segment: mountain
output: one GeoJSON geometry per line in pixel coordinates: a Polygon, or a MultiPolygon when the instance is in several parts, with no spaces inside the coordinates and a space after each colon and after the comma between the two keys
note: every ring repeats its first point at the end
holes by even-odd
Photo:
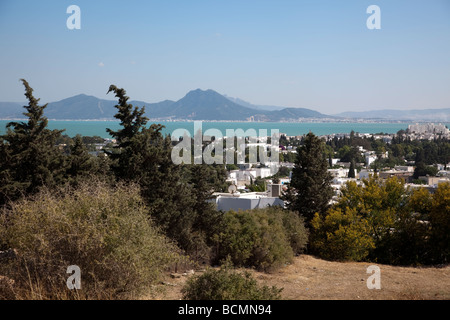
{"type": "MultiPolygon", "coordinates": [[[[145,114],[148,118],[158,120],[199,120],[232,121],[268,121],[277,122],[286,121],[290,122],[301,121],[305,119],[327,119],[341,120],[350,119],[354,120],[361,119],[396,120],[450,122],[450,108],[442,109],[412,110],[377,110],[358,112],[345,112],[333,115],[326,115],[310,109],[300,108],[286,108],[282,107],[254,105],[243,100],[222,95],[213,90],[205,90],[197,89],[187,93],[184,97],[177,101],[166,100],[155,103],[149,103],[141,101],[128,101],[134,106],[140,107],[145,106],[145,114]]],[[[107,100],[83,94],[74,96],[55,102],[48,103],[45,113],[48,119],[65,120],[113,120],[117,110],[114,106],[117,104],[117,100],[107,100]]],[[[0,102],[0,119],[10,119],[25,118],[23,114],[26,103],[6,102],[0,102]]]]}
{"type": "Polygon", "coordinates": [[[233,102],[246,107],[258,110],[264,110],[268,111],[281,110],[287,108],[285,107],[276,106],[260,105],[255,105],[241,99],[237,98],[230,97],[226,95],[223,96],[225,97],[233,102]]]}
{"type": "Polygon", "coordinates": [[[0,118],[7,119],[13,119],[23,117],[22,113],[25,111],[22,107],[27,103],[6,102],[0,102],[0,118]]]}
{"type": "Polygon", "coordinates": [[[385,110],[376,110],[357,112],[345,112],[333,115],[339,117],[359,119],[371,119],[394,120],[400,120],[423,121],[437,121],[446,122],[450,121],[450,108],[446,108],[442,109],[434,109],[412,110],[393,110],[389,109],[385,110]]]}
{"type": "Polygon", "coordinates": [[[174,118],[188,119],[195,120],[246,120],[251,117],[257,115],[258,111],[242,106],[231,101],[213,90],[207,90],[205,91],[198,89],[189,92],[186,96],[173,104],[168,114],[174,118]]]}
{"type": "Polygon", "coordinates": [[[273,121],[286,121],[299,120],[303,118],[330,118],[330,116],[321,113],[310,109],[302,108],[286,108],[281,110],[268,113],[269,118],[273,121]]]}
{"type": "MultiPolygon", "coordinates": [[[[213,90],[204,90],[199,89],[188,92],[184,97],[177,101],[166,100],[156,103],[148,103],[141,101],[128,101],[134,106],[140,107],[145,106],[145,114],[149,119],[170,120],[205,120],[228,121],[296,121],[302,118],[321,118],[330,117],[313,110],[301,108],[285,108],[277,110],[269,110],[247,103],[247,106],[235,102],[213,90]]],[[[55,102],[48,103],[45,113],[46,118],[60,120],[112,120],[117,112],[116,106],[117,100],[106,100],[83,94],[74,96],[55,102]]],[[[16,103],[0,102],[0,119],[25,118],[22,114],[25,103],[16,103]]],[[[243,101],[238,99],[235,101],[243,101]]]]}
{"type": "MultiPolygon", "coordinates": [[[[259,121],[293,121],[302,118],[321,118],[330,117],[313,110],[301,108],[284,108],[280,110],[269,111],[236,98],[231,99],[220,94],[212,90],[205,90],[198,89],[189,92],[188,94],[165,110],[165,116],[174,119],[207,120],[234,121],[244,121],[248,120],[259,121]]],[[[156,113],[151,113],[155,116],[160,115],[156,113]]]]}
{"type": "Polygon", "coordinates": [[[81,94],[56,102],[49,103],[45,111],[46,117],[50,119],[60,119],[58,120],[67,119],[73,120],[96,119],[111,119],[116,112],[115,106],[116,102],[114,101],[99,99],[93,96],[89,96],[84,94],[81,94]]]}

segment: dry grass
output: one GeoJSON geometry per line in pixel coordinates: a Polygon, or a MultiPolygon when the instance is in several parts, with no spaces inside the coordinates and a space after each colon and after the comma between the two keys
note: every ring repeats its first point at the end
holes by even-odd
{"type": "MultiPolygon", "coordinates": [[[[261,284],[285,288],[281,293],[284,300],[450,300],[450,266],[440,268],[430,267],[421,268],[392,266],[379,264],[381,271],[381,290],[367,289],[367,280],[370,274],[366,273],[368,267],[372,263],[344,262],[332,262],[323,260],[307,255],[302,255],[294,259],[293,263],[273,273],[264,273],[250,270],[254,278],[261,284]]],[[[147,296],[143,299],[181,300],[181,289],[189,275],[176,278],[169,278],[159,286],[160,292],[155,296],[147,296]]]]}

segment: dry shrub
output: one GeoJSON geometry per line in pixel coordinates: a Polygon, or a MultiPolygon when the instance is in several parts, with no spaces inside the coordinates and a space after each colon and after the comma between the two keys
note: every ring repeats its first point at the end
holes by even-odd
{"type": "Polygon", "coordinates": [[[89,184],[84,183],[76,189],[64,189],[57,192],[43,191],[33,197],[12,204],[11,209],[0,214],[0,237],[3,247],[7,246],[18,251],[16,258],[0,264],[0,274],[14,280],[15,299],[125,299],[138,297],[144,289],[155,283],[169,266],[182,260],[178,248],[163,236],[149,219],[148,211],[141,198],[139,188],[135,185],[120,184],[112,188],[101,181],[89,184]],[[66,283],[71,274],[65,273],[70,265],[77,265],[81,271],[81,290],[68,290],[66,283]]]}

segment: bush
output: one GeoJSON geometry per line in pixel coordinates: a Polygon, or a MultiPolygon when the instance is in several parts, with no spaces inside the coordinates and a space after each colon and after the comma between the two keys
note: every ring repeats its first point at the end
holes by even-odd
{"type": "Polygon", "coordinates": [[[331,260],[348,261],[360,261],[366,258],[374,247],[374,241],[369,234],[369,227],[367,223],[364,219],[360,219],[354,210],[348,209],[347,212],[343,212],[338,208],[336,209],[330,209],[323,220],[317,213],[312,221],[312,226],[313,230],[310,244],[311,250],[322,258],[331,260]]]}
{"type": "Polygon", "coordinates": [[[131,185],[122,185],[112,188],[100,183],[94,184],[89,185],[85,184],[75,190],[65,189],[58,193],[43,191],[36,196],[13,204],[11,209],[0,216],[0,237],[3,241],[3,246],[17,250],[18,258],[0,265],[0,273],[14,280],[17,286],[16,299],[123,299],[136,297],[151,284],[155,283],[169,265],[179,260],[178,249],[165,238],[153,225],[149,219],[147,210],[140,197],[138,187],[131,185]],[[67,290],[66,282],[69,276],[66,272],[69,265],[76,265],[80,267],[82,285],[81,290],[67,290]]]}
{"type": "MultiPolygon", "coordinates": [[[[306,249],[308,241],[309,236],[309,232],[305,225],[304,218],[291,211],[287,210],[281,210],[284,231],[287,238],[292,249],[294,254],[297,255],[303,253],[306,249]]],[[[276,214],[277,208],[269,208],[268,211],[270,213],[276,214]]]]}
{"type": "Polygon", "coordinates": [[[235,266],[255,267],[261,270],[268,271],[275,269],[291,261],[294,255],[299,253],[306,247],[307,237],[307,233],[303,223],[303,220],[293,213],[277,207],[270,208],[236,212],[230,211],[224,215],[223,220],[222,232],[216,235],[216,248],[218,261],[229,257],[235,266]]]}
{"type": "Polygon", "coordinates": [[[352,181],[348,182],[341,190],[341,195],[337,203],[322,216],[315,215],[310,243],[314,253],[325,259],[358,261],[370,259],[378,260],[390,254],[385,245],[389,240],[394,227],[398,212],[402,211],[406,203],[407,195],[403,182],[395,177],[382,180],[377,177],[373,176],[368,179],[363,179],[363,185],[358,185],[352,181]]]}
{"type": "Polygon", "coordinates": [[[239,273],[233,270],[228,266],[223,266],[220,270],[209,269],[201,275],[189,279],[182,290],[183,295],[183,299],[192,300],[278,300],[282,298],[280,294],[282,290],[275,287],[262,286],[258,286],[256,280],[252,278],[249,272],[239,273]]]}
{"type": "Polygon", "coordinates": [[[403,182],[394,177],[383,180],[373,177],[368,180],[363,180],[364,186],[359,186],[352,182],[347,183],[345,187],[341,189],[342,194],[337,203],[323,216],[316,215],[312,222],[310,246],[314,254],[326,259],[336,260],[373,261],[381,263],[399,265],[414,265],[447,263],[450,259],[450,190],[450,184],[441,182],[432,195],[425,188],[412,191],[404,186],[403,182]]]}
{"type": "Polygon", "coordinates": [[[431,233],[430,239],[431,253],[433,257],[433,263],[448,263],[450,260],[450,183],[440,183],[438,187],[433,195],[431,211],[430,213],[431,233]]]}

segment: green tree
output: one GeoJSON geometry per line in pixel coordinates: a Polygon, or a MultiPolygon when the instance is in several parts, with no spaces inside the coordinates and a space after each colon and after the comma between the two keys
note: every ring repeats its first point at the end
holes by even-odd
{"type": "Polygon", "coordinates": [[[338,207],[330,209],[325,217],[320,217],[317,213],[312,222],[312,233],[310,241],[311,251],[326,259],[344,261],[360,261],[366,259],[369,254],[375,247],[375,241],[370,235],[370,227],[368,221],[360,216],[354,208],[345,208],[345,211],[338,207]]]}
{"type": "Polygon", "coordinates": [[[308,234],[304,224],[304,220],[295,213],[278,207],[271,207],[263,209],[258,209],[235,212],[231,211],[225,213],[219,232],[215,237],[216,243],[216,259],[219,261],[229,257],[233,263],[237,266],[255,267],[261,270],[268,271],[275,269],[291,261],[294,255],[302,252],[306,247],[308,234]]]}
{"type": "Polygon", "coordinates": [[[265,180],[260,178],[261,177],[257,177],[254,181],[251,177],[251,181],[250,185],[247,185],[248,189],[253,192],[265,192],[266,190],[266,182],[265,180]]]}
{"type": "Polygon", "coordinates": [[[321,214],[325,213],[329,206],[329,203],[334,193],[331,186],[332,176],[327,172],[328,162],[324,155],[324,142],[319,138],[310,132],[306,137],[302,146],[297,149],[297,156],[295,165],[292,171],[292,177],[287,192],[283,195],[283,199],[287,201],[287,207],[291,210],[296,212],[305,218],[305,221],[308,225],[317,211],[321,214]]]}
{"type": "Polygon", "coordinates": [[[133,181],[139,178],[143,173],[144,168],[142,165],[145,159],[139,156],[142,154],[139,143],[145,142],[138,139],[143,140],[149,136],[152,138],[156,137],[161,139],[160,132],[162,126],[153,127],[151,131],[148,131],[145,126],[149,118],[144,117],[145,108],[138,109],[132,105],[127,103],[129,99],[124,89],[111,85],[107,93],[113,91],[118,99],[118,105],[114,106],[118,109],[115,118],[120,120],[121,129],[114,131],[108,128],[106,130],[117,142],[114,152],[107,152],[111,159],[115,161],[112,168],[116,176],[119,178],[133,181]]]}
{"type": "Polygon", "coordinates": [[[350,164],[348,175],[348,178],[355,178],[355,163],[353,159],[350,164]]]}
{"type": "Polygon", "coordinates": [[[90,156],[84,143],[83,144],[82,136],[78,135],[74,138],[74,142],[72,146],[70,146],[70,153],[68,159],[67,173],[70,183],[74,184],[78,184],[82,178],[91,175],[93,172],[94,167],[94,163],[90,156]]]}
{"type": "Polygon", "coordinates": [[[432,250],[433,263],[448,263],[450,260],[450,183],[440,183],[433,196],[430,213],[431,232],[430,243],[432,250]]]}
{"type": "Polygon", "coordinates": [[[117,178],[121,180],[137,182],[141,187],[142,196],[149,206],[151,216],[163,231],[183,249],[197,259],[203,260],[208,259],[209,252],[209,238],[219,224],[216,221],[220,216],[213,205],[207,202],[215,188],[224,188],[225,180],[225,169],[203,165],[195,166],[175,165],[171,159],[172,149],[172,142],[169,136],[163,136],[161,132],[163,126],[159,124],[152,124],[146,128],[147,118],[143,116],[145,108],[139,109],[127,103],[128,98],[124,90],[111,85],[109,90],[114,92],[119,101],[117,106],[118,112],[115,117],[121,120],[122,129],[115,131],[108,129],[109,133],[117,139],[117,145],[114,151],[109,153],[113,160],[113,170],[117,178]]]}
{"type": "Polygon", "coordinates": [[[186,180],[190,188],[190,192],[192,196],[192,212],[191,221],[186,225],[191,227],[191,236],[185,248],[196,261],[210,262],[212,254],[210,249],[214,244],[212,241],[214,234],[220,231],[222,219],[222,213],[216,210],[215,204],[209,200],[213,199],[213,192],[224,188],[226,176],[225,169],[219,166],[212,166],[203,164],[201,165],[189,165],[185,167],[186,180]]]}
{"type": "Polygon", "coordinates": [[[436,176],[437,172],[438,174],[438,170],[436,167],[432,166],[428,166],[423,162],[419,162],[416,166],[413,176],[414,179],[418,179],[421,176],[428,176],[426,175],[432,176],[436,176]]]}
{"type": "Polygon", "coordinates": [[[56,141],[64,130],[51,130],[47,129],[48,120],[44,115],[44,110],[47,105],[39,106],[38,104],[40,99],[36,99],[33,95],[33,90],[25,79],[21,79],[26,91],[25,95],[28,100],[28,105],[24,107],[27,111],[23,113],[28,118],[28,122],[11,122],[7,124],[7,133],[0,138],[1,142],[0,148],[2,152],[0,168],[0,178],[2,183],[0,187],[0,204],[4,204],[10,200],[14,200],[24,195],[37,192],[42,186],[53,187],[62,182],[64,171],[65,173],[65,160],[63,154],[56,145],[56,141]]]}
{"type": "Polygon", "coordinates": [[[181,247],[188,247],[188,240],[191,230],[193,211],[192,206],[194,202],[191,198],[191,193],[186,183],[182,179],[181,167],[174,165],[171,159],[171,142],[170,137],[164,137],[161,132],[164,126],[157,124],[152,124],[148,129],[146,126],[148,119],[143,116],[145,108],[139,109],[127,103],[129,99],[124,89],[119,89],[114,85],[110,85],[108,93],[113,91],[119,102],[116,106],[118,113],[114,116],[121,121],[122,129],[115,131],[108,129],[106,130],[118,141],[114,151],[108,153],[114,162],[112,168],[117,178],[127,181],[139,182],[143,197],[148,203],[152,216],[163,229],[171,238],[176,240],[181,247]]]}
{"type": "MultiPolygon", "coordinates": [[[[401,180],[394,177],[384,180],[372,176],[369,180],[363,180],[363,185],[358,185],[353,181],[347,183],[345,187],[341,189],[342,193],[338,201],[327,213],[324,218],[318,215],[314,218],[310,245],[314,253],[325,258],[340,260],[368,260],[400,265],[429,263],[433,247],[442,250],[444,241],[430,247],[430,224],[432,231],[433,227],[432,219],[429,219],[433,207],[431,197],[425,189],[415,191],[411,193],[401,180]]],[[[444,234],[441,229],[437,234],[444,234]]],[[[440,221],[437,225],[442,226],[440,221]]],[[[443,211],[441,207],[438,211],[443,211]]]]}

